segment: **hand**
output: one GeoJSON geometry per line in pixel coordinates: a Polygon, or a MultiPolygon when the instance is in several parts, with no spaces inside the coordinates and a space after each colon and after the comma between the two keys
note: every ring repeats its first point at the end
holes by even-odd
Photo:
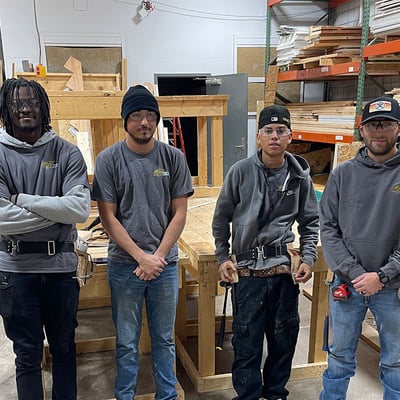
{"type": "Polygon", "coordinates": [[[312,271],[311,267],[307,264],[305,263],[301,263],[298,269],[295,273],[294,275],[294,279],[296,283],[304,283],[308,281],[312,276],[312,271]]]}
{"type": "Polygon", "coordinates": [[[140,258],[138,266],[133,273],[141,280],[151,280],[157,278],[162,272],[167,264],[164,258],[156,255],[148,254],[144,254],[144,256],[140,258]]]}
{"type": "Polygon", "coordinates": [[[236,280],[237,274],[237,270],[234,263],[230,260],[228,260],[219,265],[219,270],[220,276],[222,281],[229,282],[235,282],[236,280]]]}
{"type": "Polygon", "coordinates": [[[367,272],[358,276],[358,277],[351,281],[355,290],[362,295],[367,296],[371,296],[375,294],[385,286],[379,281],[379,278],[376,272],[367,272]]]}

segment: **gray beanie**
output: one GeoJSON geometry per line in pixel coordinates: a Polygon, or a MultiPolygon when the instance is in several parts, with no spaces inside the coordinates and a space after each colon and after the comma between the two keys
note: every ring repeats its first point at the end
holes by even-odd
{"type": "Polygon", "coordinates": [[[129,89],[125,94],[123,98],[121,110],[121,115],[124,121],[124,125],[125,129],[128,116],[135,111],[141,110],[145,110],[154,111],[157,115],[157,125],[160,120],[160,113],[158,103],[156,99],[153,95],[148,89],[141,85],[137,85],[129,88],[129,89]]]}

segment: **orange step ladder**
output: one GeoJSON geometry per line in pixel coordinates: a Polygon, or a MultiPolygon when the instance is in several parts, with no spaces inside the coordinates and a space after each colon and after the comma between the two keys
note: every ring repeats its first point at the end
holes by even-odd
{"type": "Polygon", "coordinates": [[[180,119],[179,117],[173,117],[172,120],[173,141],[174,148],[175,147],[180,148],[186,158],[186,153],[183,135],[181,126],[180,119]],[[178,137],[179,139],[179,147],[178,144],[178,137]]]}

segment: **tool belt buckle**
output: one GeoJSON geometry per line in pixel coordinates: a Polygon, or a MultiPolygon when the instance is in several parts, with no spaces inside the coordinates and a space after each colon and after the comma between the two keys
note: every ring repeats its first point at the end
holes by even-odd
{"type": "Polygon", "coordinates": [[[8,248],[7,250],[10,255],[15,256],[19,253],[19,240],[15,241],[10,240],[8,243],[8,248]]]}
{"type": "Polygon", "coordinates": [[[56,254],[56,248],[55,241],[53,240],[47,242],[48,253],[47,254],[52,256],[56,254]]]}
{"type": "Polygon", "coordinates": [[[267,257],[264,250],[265,250],[265,248],[264,246],[258,247],[259,246],[255,247],[253,251],[254,251],[254,259],[258,259],[257,260],[262,256],[263,259],[265,260],[267,257]]]}
{"type": "Polygon", "coordinates": [[[279,245],[274,245],[275,249],[275,256],[278,257],[283,255],[282,250],[282,243],[277,244],[279,245]]]}

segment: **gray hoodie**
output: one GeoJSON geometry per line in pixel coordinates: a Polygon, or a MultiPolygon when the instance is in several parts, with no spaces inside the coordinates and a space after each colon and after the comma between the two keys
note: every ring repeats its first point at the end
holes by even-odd
{"type": "Polygon", "coordinates": [[[341,164],[331,172],[322,197],[320,205],[321,239],[324,256],[331,270],[336,273],[339,278],[349,282],[365,272],[379,271],[380,267],[391,280],[384,288],[392,289],[400,287],[400,151],[394,157],[383,163],[375,162],[367,156],[366,148],[362,147],[354,158],[341,164]]]}
{"type": "MultiPolygon", "coordinates": [[[[74,145],[58,137],[54,131],[47,132],[33,145],[21,141],[6,133],[4,129],[0,129],[0,240],[43,241],[53,240],[58,241],[74,241],[76,237],[76,223],[87,221],[90,209],[90,191],[88,185],[86,165],[78,148],[74,145]],[[10,196],[18,194],[16,205],[10,201],[10,196]]],[[[76,266],[76,254],[58,254],[54,256],[39,254],[10,255],[6,252],[0,251],[0,270],[14,272],[62,272],[73,271],[76,266]]]]}
{"type": "MultiPolygon", "coordinates": [[[[285,152],[285,157],[288,164],[288,173],[283,186],[279,192],[279,199],[277,203],[268,214],[266,220],[260,225],[260,218],[269,208],[269,188],[266,177],[267,169],[260,159],[258,154],[239,161],[230,168],[225,179],[217,202],[212,225],[215,241],[218,264],[230,259],[230,245],[229,241],[232,231],[232,253],[236,254],[243,251],[262,245],[285,244],[293,242],[296,237],[292,231],[292,226],[297,220],[302,261],[312,266],[317,258],[318,228],[319,230],[317,199],[310,176],[309,166],[304,158],[285,152]]],[[[249,267],[254,268],[268,268],[278,263],[287,262],[287,256],[280,259],[266,259],[262,266],[256,265],[249,267]]]]}

